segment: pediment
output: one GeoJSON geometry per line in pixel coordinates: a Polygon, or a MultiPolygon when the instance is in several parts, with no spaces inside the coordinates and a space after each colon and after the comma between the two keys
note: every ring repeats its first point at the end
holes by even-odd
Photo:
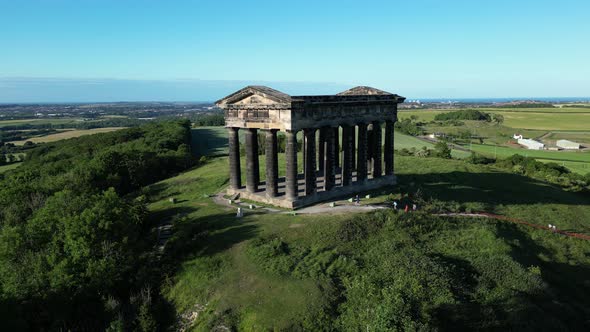
{"type": "Polygon", "coordinates": [[[289,95],[265,86],[248,86],[216,102],[216,106],[222,107],[228,105],[241,105],[248,106],[284,104],[291,102],[291,98],[289,95]]]}
{"type": "Polygon", "coordinates": [[[366,86],[358,86],[356,87],[355,87],[339,93],[336,95],[393,95],[390,93],[385,91],[370,87],[366,86]]]}

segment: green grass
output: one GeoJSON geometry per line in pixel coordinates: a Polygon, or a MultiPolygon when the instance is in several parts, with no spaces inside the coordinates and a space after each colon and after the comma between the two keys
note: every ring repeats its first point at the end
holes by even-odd
{"type": "Polygon", "coordinates": [[[571,161],[559,160],[543,159],[539,159],[537,158],[536,160],[541,162],[548,163],[556,163],[565,167],[574,172],[581,174],[590,174],[590,162],[581,162],[571,161]]]}
{"type": "Polygon", "coordinates": [[[495,112],[504,116],[504,125],[514,128],[554,130],[589,130],[590,116],[590,112],[586,113],[569,113],[565,114],[561,113],[544,113],[522,112],[495,112]]]}
{"type": "Polygon", "coordinates": [[[17,168],[19,165],[20,167],[20,162],[11,164],[8,165],[4,165],[0,166],[0,174],[5,172],[9,170],[17,168]]]}
{"type": "MultiPolygon", "coordinates": [[[[574,171],[582,171],[587,168],[590,172],[590,160],[590,153],[588,152],[551,151],[541,150],[532,150],[488,145],[472,144],[471,146],[472,150],[478,153],[493,157],[504,158],[516,154],[543,160],[544,161],[548,161],[550,160],[559,164],[563,164],[567,167],[572,166],[572,163],[576,163],[571,169],[574,171]]],[[[581,172],[584,174],[587,172],[581,172]]]]}
{"type": "MultiPolygon", "coordinates": [[[[191,329],[197,331],[206,331],[222,326],[248,331],[329,328],[382,330],[394,319],[405,324],[424,324],[427,329],[448,326],[473,329],[540,327],[570,329],[583,323],[589,312],[585,294],[589,293],[589,243],[522,226],[479,219],[450,219],[416,215],[400,216],[389,212],[364,215],[298,215],[266,214],[255,211],[238,220],[234,218],[235,210],[217,205],[203,195],[215,193],[227,185],[227,157],[215,158],[202,166],[155,184],[146,189],[153,219],[174,219],[175,233],[169,244],[169,273],[163,284],[163,294],[178,314],[202,309],[191,329]],[[177,197],[178,204],[170,204],[168,197],[177,197]]],[[[389,190],[395,193],[421,191],[423,195],[450,205],[458,204],[475,209],[484,209],[544,225],[552,223],[563,229],[590,233],[590,207],[586,198],[538,181],[485,166],[467,164],[461,161],[395,156],[396,168],[400,185],[389,190]]]]}
{"type": "Polygon", "coordinates": [[[473,136],[483,138],[487,144],[491,143],[497,145],[502,145],[509,141],[513,140],[513,135],[517,133],[521,134],[525,137],[530,138],[538,138],[548,133],[544,130],[538,130],[516,129],[502,125],[498,125],[481,121],[461,121],[465,124],[461,126],[442,126],[434,124],[428,124],[423,127],[427,133],[432,133],[439,132],[441,133],[457,135],[463,132],[468,131],[473,136]]]}

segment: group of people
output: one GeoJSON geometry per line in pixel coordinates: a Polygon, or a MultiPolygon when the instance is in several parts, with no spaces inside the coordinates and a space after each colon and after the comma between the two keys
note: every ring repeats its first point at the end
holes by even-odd
{"type": "MultiPolygon", "coordinates": [[[[404,212],[410,212],[410,205],[405,203],[404,212]]],[[[393,201],[393,209],[397,211],[398,209],[398,203],[397,201],[393,201]]],[[[411,211],[416,211],[417,209],[417,205],[413,203],[411,207],[411,211]]]]}

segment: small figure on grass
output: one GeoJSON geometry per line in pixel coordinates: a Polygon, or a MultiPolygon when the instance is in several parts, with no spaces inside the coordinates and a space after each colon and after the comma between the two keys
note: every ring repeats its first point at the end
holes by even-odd
{"type": "Polygon", "coordinates": [[[360,196],[357,194],[355,197],[355,205],[360,205],[360,196]]]}

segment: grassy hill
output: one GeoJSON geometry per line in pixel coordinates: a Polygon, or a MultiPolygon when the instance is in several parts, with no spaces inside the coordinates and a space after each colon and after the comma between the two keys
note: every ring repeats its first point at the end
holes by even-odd
{"type": "MultiPolygon", "coordinates": [[[[175,233],[168,243],[162,294],[172,304],[170,317],[180,317],[176,322],[198,332],[226,328],[247,331],[273,330],[306,330],[465,329],[547,329],[584,330],[589,329],[590,302],[584,295],[590,291],[590,242],[495,220],[439,217],[425,213],[396,214],[392,211],[347,215],[306,215],[270,214],[258,210],[248,211],[243,219],[235,219],[235,210],[217,205],[208,196],[227,185],[227,158],[221,157],[177,176],[152,185],[145,190],[153,218],[173,221],[175,233]],[[168,197],[177,197],[178,204],[170,204],[168,197]]],[[[590,234],[590,202],[587,197],[563,191],[556,187],[521,176],[503,172],[490,167],[467,164],[461,161],[396,156],[395,161],[400,185],[381,191],[383,201],[389,193],[398,198],[401,192],[421,193],[426,204],[450,206],[460,210],[487,210],[543,225],[554,223],[560,228],[590,234]]]]}

